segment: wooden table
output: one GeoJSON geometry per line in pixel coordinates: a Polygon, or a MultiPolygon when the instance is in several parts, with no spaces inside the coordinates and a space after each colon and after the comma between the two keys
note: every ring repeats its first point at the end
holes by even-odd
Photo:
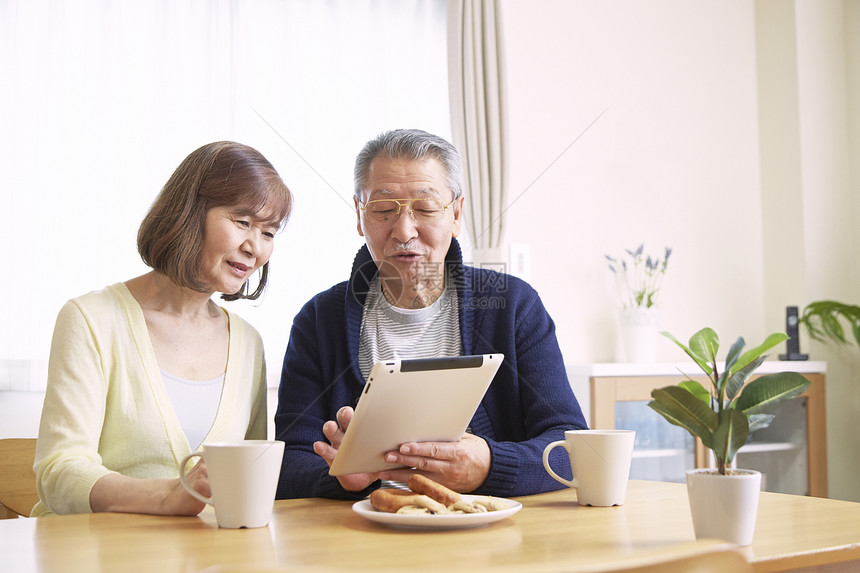
{"type": "MultiPolygon", "coordinates": [[[[0,570],[14,572],[141,571],[161,573],[207,571],[371,571],[403,570],[416,571],[593,571],[655,556],[693,553],[717,542],[695,541],[684,484],[631,481],[625,506],[609,508],[579,507],[572,489],[520,498],[524,509],[508,519],[476,529],[449,531],[420,531],[388,528],[368,521],[352,511],[350,502],[315,499],[277,501],[272,521],[267,528],[240,530],[218,529],[211,508],[192,518],[115,514],[77,515],[0,521],[0,570]]],[[[860,570],[860,503],[763,492],[753,546],[742,549],[757,571],[774,571],[841,563],[844,571],[860,570]]]]}

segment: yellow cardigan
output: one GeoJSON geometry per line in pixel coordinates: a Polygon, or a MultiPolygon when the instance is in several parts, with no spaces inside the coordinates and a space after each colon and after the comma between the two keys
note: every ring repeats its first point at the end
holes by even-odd
{"type": "MultiPolygon", "coordinates": [[[[92,512],[89,502],[90,492],[96,480],[111,472],[139,478],[178,478],[178,464],[191,450],[164,386],[141,308],[122,282],[68,301],[59,313],[54,331],[48,369],[48,382],[41,419],[34,466],[40,500],[32,511],[32,516],[92,512]]],[[[262,341],[255,329],[238,316],[226,311],[230,333],[227,367],[221,399],[213,425],[203,442],[266,438],[266,375],[262,341]]]]}

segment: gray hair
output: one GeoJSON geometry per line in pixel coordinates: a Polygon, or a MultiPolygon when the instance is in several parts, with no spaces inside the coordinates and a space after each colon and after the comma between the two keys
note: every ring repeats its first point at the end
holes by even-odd
{"type": "Polygon", "coordinates": [[[446,172],[447,184],[453,194],[453,199],[457,199],[463,194],[462,167],[460,155],[454,146],[444,139],[424,131],[413,129],[401,129],[382,133],[374,139],[366,143],[356,159],[354,170],[354,193],[357,200],[361,200],[361,193],[366,185],[371,161],[379,156],[395,159],[421,160],[432,158],[438,161],[446,172]]]}

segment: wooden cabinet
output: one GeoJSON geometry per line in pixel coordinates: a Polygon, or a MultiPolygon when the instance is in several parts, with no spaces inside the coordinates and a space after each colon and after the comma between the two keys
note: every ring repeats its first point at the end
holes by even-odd
{"type": "MultiPolygon", "coordinates": [[[[664,481],[683,481],[685,469],[713,466],[709,451],[683,429],[670,424],[647,406],[652,389],[678,384],[688,375],[707,386],[707,378],[695,375],[699,366],[689,363],[626,364],[598,364],[570,366],[568,371],[572,386],[592,428],[622,428],[638,430],[630,479],[658,479],[664,481]]],[[[804,394],[781,404],[771,427],[751,434],[750,440],[739,452],[735,460],[736,466],[763,472],[763,490],[827,497],[827,477],[825,407],[825,362],[767,361],[757,371],[757,375],[796,370],[812,382],[804,394]]]]}

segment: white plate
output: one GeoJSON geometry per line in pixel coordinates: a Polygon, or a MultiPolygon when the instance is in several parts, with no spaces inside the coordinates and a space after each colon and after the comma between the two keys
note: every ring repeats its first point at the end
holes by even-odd
{"type": "MultiPolygon", "coordinates": [[[[504,519],[516,513],[522,508],[522,503],[502,498],[493,498],[509,506],[503,509],[484,513],[441,515],[415,514],[400,514],[377,511],[371,504],[369,498],[352,504],[353,510],[360,515],[372,521],[394,527],[433,529],[446,529],[478,527],[504,519]]],[[[469,502],[480,496],[463,495],[462,500],[469,502]]]]}

